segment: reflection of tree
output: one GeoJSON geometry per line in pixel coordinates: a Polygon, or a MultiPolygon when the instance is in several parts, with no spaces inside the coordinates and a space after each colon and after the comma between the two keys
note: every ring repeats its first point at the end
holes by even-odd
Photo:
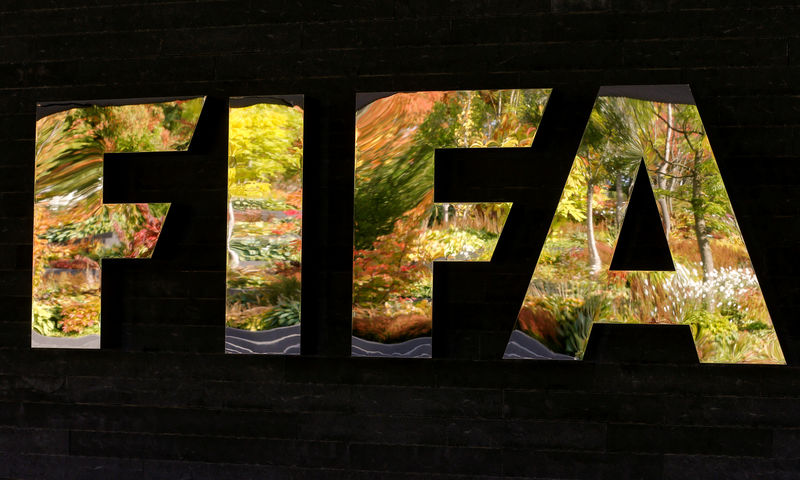
{"type": "Polygon", "coordinates": [[[649,164],[654,166],[656,193],[664,221],[665,230],[668,234],[677,229],[680,233],[691,229],[698,246],[704,279],[708,280],[714,269],[714,262],[710,240],[715,233],[729,233],[734,228],[730,204],[695,106],[663,104],[630,101],[637,121],[640,141],[647,146],[646,151],[650,158],[649,164]],[[683,221],[688,215],[691,220],[691,225],[683,221]]]}
{"type": "Polygon", "coordinates": [[[581,145],[577,154],[578,168],[585,185],[587,241],[589,256],[589,266],[591,274],[595,274],[601,269],[602,264],[596,243],[594,217],[594,196],[596,187],[603,182],[615,184],[615,214],[617,229],[621,223],[621,213],[623,178],[630,173],[638,160],[638,144],[634,142],[624,102],[619,99],[601,97],[597,101],[585,131],[581,145]]]}
{"type": "Polygon", "coordinates": [[[587,338],[590,322],[683,323],[691,326],[700,358],[704,361],[781,363],[783,359],[766,306],[732,213],[731,207],[696,108],[689,105],[664,104],[619,98],[600,98],[596,103],[539,260],[524,305],[518,317],[518,326],[556,351],[579,354],[587,338]],[[677,272],[621,272],[601,271],[602,264],[608,265],[616,236],[608,216],[613,204],[615,229],[619,229],[625,194],[643,157],[663,219],[677,272]]]}
{"type": "Polygon", "coordinates": [[[662,222],[666,235],[669,236],[672,230],[672,204],[669,192],[673,184],[668,175],[675,165],[673,153],[674,136],[672,130],[661,125],[656,121],[658,117],[657,110],[666,108],[668,123],[672,122],[673,104],[658,104],[646,102],[628,101],[631,117],[635,119],[638,132],[637,137],[642,144],[646,153],[650,156],[650,163],[655,165],[654,171],[655,177],[655,188],[656,200],[662,214],[662,222]]]}
{"type": "MultiPolygon", "coordinates": [[[[679,142],[675,154],[681,162],[676,162],[672,175],[673,179],[671,193],[672,198],[682,200],[691,211],[694,222],[694,231],[700,254],[705,282],[709,279],[714,268],[710,239],[714,232],[730,231],[731,225],[723,219],[731,214],[729,207],[730,203],[722,183],[721,177],[708,145],[705,132],[693,107],[677,107],[673,122],[666,121],[668,130],[682,137],[683,142],[679,142]]],[[[664,121],[663,117],[658,116],[660,121],[664,121]]]]}

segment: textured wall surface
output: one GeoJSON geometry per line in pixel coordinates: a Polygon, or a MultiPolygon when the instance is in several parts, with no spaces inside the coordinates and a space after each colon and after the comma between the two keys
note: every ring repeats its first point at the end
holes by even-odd
{"type": "MultiPolygon", "coordinates": [[[[483,0],[468,2],[422,0],[270,1],[3,0],[0,4],[0,470],[0,478],[196,479],[253,478],[611,478],[799,478],[800,466],[800,284],[795,273],[800,265],[800,7],[795,0],[483,0]],[[645,363],[609,337],[603,354],[584,362],[349,359],[354,115],[355,92],[412,90],[551,87],[586,93],[606,84],[688,84],[692,87],[790,366],[687,365],[676,356],[655,354],[645,363]],[[138,157],[145,170],[121,164],[107,170],[106,201],[169,201],[174,205],[152,261],[103,263],[104,340],[111,348],[100,351],[31,351],[30,340],[32,197],[36,101],[182,96],[209,95],[199,143],[188,153],[138,157]],[[304,241],[303,358],[224,355],[226,103],[227,96],[303,93],[306,107],[304,241]]],[[[643,333],[637,352],[660,351],[656,338],[643,333]]]]}

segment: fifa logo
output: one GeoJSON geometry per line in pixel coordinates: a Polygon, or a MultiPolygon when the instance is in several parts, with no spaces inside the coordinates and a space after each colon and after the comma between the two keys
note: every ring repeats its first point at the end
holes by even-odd
{"type": "MultiPolygon", "coordinates": [[[[680,325],[691,334],[700,362],[785,364],[776,332],[707,134],[688,85],[650,87],[604,87],[591,98],[557,89],[434,91],[358,95],[354,100],[352,354],[356,356],[568,360],[583,359],[594,324],[680,325]]],[[[158,248],[160,231],[170,219],[170,203],[103,203],[104,156],[114,152],[190,152],[205,101],[204,97],[132,102],[122,101],[40,106],[36,128],[32,324],[33,348],[100,348],[102,259],[120,258],[146,262],[158,248]]],[[[226,351],[232,353],[299,354],[302,298],[304,105],[302,96],[229,98],[227,203],[226,244],[213,254],[226,259],[226,351]]]]}

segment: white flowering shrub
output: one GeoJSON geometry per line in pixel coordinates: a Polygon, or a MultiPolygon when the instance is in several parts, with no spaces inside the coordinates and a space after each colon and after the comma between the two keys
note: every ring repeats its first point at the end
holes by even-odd
{"type": "MultiPolygon", "coordinates": [[[[683,323],[690,319],[693,312],[699,310],[716,311],[735,320],[763,321],[766,311],[761,298],[753,299],[759,288],[757,279],[751,268],[741,268],[725,267],[713,270],[704,283],[702,276],[702,272],[677,264],[675,273],[665,286],[670,295],[670,301],[661,306],[665,314],[673,317],[675,321],[683,323]]],[[[650,285],[651,290],[655,293],[656,286],[650,285]]]]}
{"type": "Polygon", "coordinates": [[[702,272],[676,263],[676,273],[649,272],[631,276],[635,294],[631,298],[631,306],[648,315],[651,321],[691,325],[699,355],[705,360],[729,363],[752,362],[783,359],[756,276],[751,268],[737,267],[726,267],[714,269],[703,282],[702,272]]]}

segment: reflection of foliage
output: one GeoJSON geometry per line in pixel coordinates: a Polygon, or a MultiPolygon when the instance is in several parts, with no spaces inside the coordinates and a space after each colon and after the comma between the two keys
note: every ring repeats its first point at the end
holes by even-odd
{"type": "Polygon", "coordinates": [[[388,238],[382,238],[377,241],[375,250],[354,250],[354,304],[382,303],[403,290],[405,286],[416,282],[423,272],[423,265],[417,264],[402,265],[402,261],[405,256],[407,244],[388,238]]]}
{"type": "Polygon", "coordinates": [[[426,193],[431,189],[433,178],[433,164],[432,160],[434,149],[452,144],[454,123],[449,129],[441,126],[447,124],[446,117],[450,110],[447,104],[436,103],[432,113],[420,127],[415,139],[424,140],[417,142],[399,158],[391,159],[363,168],[357,168],[357,174],[354,204],[355,214],[354,222],[356,230],[356,249],[368,248],[377,237],[390,233],[395,222],[402,214],[421,202],[426,193]]]}
{"type": "Polygon", "coordinates": [[[36,159],[36,201],[55,200],[71,208],[80,205],[90,211],[99,206],[102,181],[102,153],[107,152],[126,152],[180,150],[186,148],[203,103],[203,98],[157,104],[108,107],[93,106],[56,113],[43,118],[37,122],[36,159]],[[165,110],[169,110],[170,126],[164,125],[165,110]]]}
{"type": "Polygon", "coordinates": [[[545,90],[512,90],[505,91],[424,92],[394,95],[374,102],[357,113],[357,124],[354,217],[354,307],[353,332],[360,337],[383,342],[395,342],[430,334],[431,262],[438,259],[486,260],[490,258],[500,230],[510,209],[510,204],[434,205],[432,199],[434,153],[436,148],[530,146],[549,92],[545,90]]]}
{"type": "Polygon", "coordinates": [[[102,207],[98,214],[77,222],[58,224],[49,227],[45,233],[38,236],[38,238],[51,243],[66,243],[70,241],[83,239],[90,236],[103,234],[111,231],[111,221],[109,216],[107,207],[102,207]]]}
{"type": "Polygon", "coordinates": [[[259,199],[269,196],[272,183],[277,181],[284,182],[298,179],[301,173],[303,148],[302,141],[303,113],[301,109],[269,104],[258,104],[245,108],[231,108],[229,128],[229,195],[236,197],[259,199]]]}
{"type": "Polygon", "coordinates": [[[285,242],[278,238],[262,236],[264,237],[247,237],[234,239],[230,241],[229,248],[239,254],[241,260],[254,261],[267,261],[276,262],[299,261],[299,253],[295,247],[290,243],[285,242]]]}
{"type": "MultiPolygon", "coordinates": [[[[254,236],[260,236],[266,233],[274,235],[299,235],[301,225],[292,218],[277,219],[273,219],[269,221],[237,221],[234,226],[233,230],[235,238],[254,236]]],[[[257,218],[260,218],[260,214],[257,218]]]]}
{"type": "Polygon", "coordinates": [[[41,280],[36,291],[37,295],[34,299],[32,311],[32,328],[39,333],[48,336],[70,336],[93,333],[99,333],[100,300],[98,278],[94,276],[99,270],[85,270],[81,273],[63,273],[41,280]]]}
{"type": "Polygon", "coordinates": [[[227,287],[235,289],[241,288],[260,287],[267,284],[267,280],[262,272],[248,272],[241,269],[229,269],[227,276],[227,287]]]}
{"type": "Polygon", "coordinates": [[[692,326],[700,360],[716,362],[784,362],[763,298],[696,108],[689,105],[673,105],[618,98],[600,98],[594,109],[537,266],[518,325],[560,352],[580,352],[579,342],[560,344],[554,339],[585,331],[587,317],[576,314],[576,308],[587,304],[594,295],[603,295],[609,306],[596,321],[647,323],[684,323],[692,326]],[[639,158],[643,158],[652,184],[677,272],[608,272],[621,221],[639,158]],[[577,306],[558,308],[560,292],[579,280],[588,283],[587,289],[572,296],[577,306]],[[552,332],[551,324],[560,316],[558,335],[552,332]]]}
{"type": "Polygon", "coordinates": [[[109,152],[186,150],[203,104],[203,98],[155,104],[78,108],[46,116],[37,122],[36,145],[34,228],[33,329],[45,335],[76,335],[99,332],[100,308],[98,285],[99,277],[97,260],[104,257],[120,257],[141,258],[151,255],[167,211],[168,204],[102,205],[101,201],[103,153],[109,152]],[[45,278],[47,265],[80,273],[68,273],[45,278]]]}
{"type": "Polygon", "coordinates": [[[574,276],[581,275],[586,276],[588,272],[585,259],[586,253],[584,247],[586,243],[586,235],[583,231],[568,232],[560,231],[556,234],[549,236],[541,252],[537,267],[537,279],[546,280],[558,280],[557,271],[568,271],[574,276]]]}
{"type": "Polygon", "coordinates": [[[89,122],[75,120],[74,115],[68,115],[68,111],[43,118],[37,122],[36,146],[35,197],[37,202],[63,197],[80,202],[84,209],[96,207],[99,202],[99,194],[101,186],[103,146],[95,135],[89,122]]]}
{"type": "Polygon", "coordinates": [[[375,239],[391,232],[395,221],[407,211],[418,205],[433,187],[433,156],[436,148],[522,146],[530,145],[548,93],[540,90],[514,90],[509,91],[431,92],[408,94],[399,94],[374,102],[357,115],[356,182],[354,205],[355,245],[357,249],[369,248],[375,239]]]}
{"type": "MultiPolygon", "coordinates": [[[[549,263],[539,263],[533,283],[525,302],[526,307],[531,313],[520,313],[520,327],[556,351],[565,352],[563,344],[548,339],[548,318],[537,309],[555,298],[571,297],[578,305],[593,292],[603,291],[611,306],[598,321],[646,323],[684,323],[692,326],[699,355],[702,361],[781,362],[783,358],[756,279],[751,269],[742,267],[719,267],[704,282],[701,273],[697,268],[699,257],[688,269],[683,263],[676,263],[677,272],[608,272],[605,277],[599,276],[580,289],[569,288],[575,278],[588,278],[585,261],[585,236],[563,235],[554,244],[548,239],[552,249],[543,251],[542,258],[547,258],[549,263]]],[[[730,254],[731,260],[735,266],[742,256],[730,254]]],[[[582,323],[578,322],[575,328],[579,331],[582,323]]]]}
{"type": "Polygon", "coordinates": [[[33,321],[32,326],[34,331],[46,336],[58,336],[60,332],[57,327],[58,322],[61,317],[61,307],[58,305],[39,302],[33,302],[33,321]]]}
{"type": "Polygon", "coordinates": [[[262,271],[247,274],[231,270],[228,275],[228,325],[233,327],[251,330],[264,330],[284,326],[294,325],[300,322],[300,306],[301,284],[298,276],[265,275],[262,271]]]}
{"type": "Polygon", "coordinates": [[[437,259],[464,260],[475,260],[488,261],[496,243],[498,236],[486,231],[471,229],[461,229],[450,228],[438,230],[427,230],[418,237],[412,250],[406,257],[412,261],[428,263],[437,259]]]}
{"type": "Polygon", "coordinates": [[[733,338],[738,330],[735,322],[731,321],[731,319],[719,313],[700,309],[689,312],[683,320],[691,325],[695,338],[701,338],[707,336],[714,337],[716,341],[724,342],[733,338]]]}
{"type": "Polygon", "coordinates": [[[276,304],[264,317],[264,324],[262,329],[267,329],[294,325],[300,323],[301,319],[300,300],[287,300],[281,297],[276,304]]]}
{"type": "MultiPolygon", "coordinates": [[[[691,324],[702,361],[783,362],[783,357],[696,107],[664,104],[621,98],[600,98],[595,106],[540,257],[519,321],[521,327],[555,350],[580,356],[592,321],[691,324]],[[639,161],[644,160],[678,272],[607,272],[639,161]]],[[[433,153],[436,148],[530,145],[542,102],[533,102],[529,94],[483,91],[400,94],[374,102],[357,114],[354,279],[354,333],[380,341],[409,337],[389,330],[402,327],[419,334],[417,314],[392,313],[394,306],[429,297],[430,262],[435,259],[489,259],[496,237],[482,237],[478,232],[499,233],[497,215],[489,222],[482,205],[433,205],[431,198],[433,153]]]]}
{"type": "Polygon", "coordinates": [[[76,296],[71,298],[61,306],[61,317],[57,325],[64,333],[82,333],[85,329],[94,325],[99,324],[100,316],[100,297],[97,295],[89,296],[76,296]]]}
{"type": "Polygon", "coordinates": [[[238,211],[253,210],[283,211],[289,208],[288,203],[271,198],[258,199],[248,198],[236,198],[231,201],[233,209],[238,211]]]}
{"type": "Polygon", "coordinates": [[[353,314],[353,333],[362,338],[373,341],[388,343],[393,343],[405,341],[424,335],[430,335],[431,329],[431,303],[426,299],[398,298],[370,308],[355,308],[353,314]]]}
{"type": "Polygon", "coordinates": [[[235,305],[229,308],[227,325],[239,329],[255,331],[260,331],[299,324],[301,319],[300,316],[300,301],[293,301],[286,303],[281,303],[271,306],[253,308],[239,313],[235,305]]]}
{"type": "Polygon", "coordinates": [[[247,330],[258,331],[299,324],[301,320],[300,305],[300,300],[292,300],[280,299],[275,305],[256,307],[244,310],[239,310],[239,304],[233,304],[229,308],[227,325],[233,327],[247,330]]]}
{"type": "Polygon", "coordinates": [[[135,204],[131,205],[114,205],[114,211],[111,217],[113,229],[122,243],[122,256],[129,258],[145,258],[151,255],[158,239],[169,204],[135,204]]]}
{"type": "Polygon", "coordinates": [[[183,103],[177,102],[164,103],[159,105],[164,114],[163,127],[169,134],[162,131],[161,134],[162,139],[171,144],[173,149],[178,150],[184,150],[188,149],[192,136],[196,122],[199,117],[203,103],[195,100],[183,103]]]}
{"type": "Polygon", "coordinates": [[[768,319],[768,313],[763,298],[760,294],[757,281],[752,270],[744,268],[721,268],[714,271],[705,282],[700,277],[701,273],[678,264],[674,275],[668,272],[629,272],[628,277],[632,298],[639,309],[639,316],[661,322],[667,321],[691,323],[689,319],[699,311],[718,312],[727,318],[741,325],[768,319]]]}
{"type": "Polygon", "coordinates": [[[592,324],[605,318],[609,315],[610,305],[609,300],[601,293],[591,293],[575,296],[562,294],[549,295],[540,301],[539,305],[551,314],[556,323],[557,342],[561,345],[564,353],[578,357],[582,357],[588,339],[592,324]]]}
{"type": "Polygon", "coordinates": [[[264,275],[253,274],[249,275],[244,275],[240,273],[231,273],[229,288],[242,288],[241,292],[234,294],[229,292],[229,301],[246,305],[275,305],[282,299],[288,301],[300,301],[301,284],[299,278],[294,276],[264,275]]]}
{"type": "Polygon", "coordinates": [[[747,362],[751,363],[770,362],[783,358],[780,349],[777,338],[769,326],[761,322],[754,322],[744,325],[739,325],[735,319],[727,316],[722,312],[712,312],[705,310],[697,310],[689,313],[684,321],[691,325],[700,358],[712,358],[718,362],[731,363],[738,363],[747,362]]]}
{"type": "Polygon", "coordinates": [[[227,326],[252,330],[263,330],[300,323],[300,279],[302,203],[303,113],[301,108],[269,104],[256,104],[248,107],[231,109],[229,129],[229,221],[228,240],[229,266],[227,278],[227,326]],[[248,267],[241,265],[243,261],[260,262],[248,267]]]}
{"type": "Polygon", "coordinates": [[[581,176],[575,175],[570,175],[567,179],[562,195],[561,199],[558,205],[554,219],[556,226],[561,222],[583,222],[586,218],[586,205],[585,192],[586,186],[581,176]]]}

